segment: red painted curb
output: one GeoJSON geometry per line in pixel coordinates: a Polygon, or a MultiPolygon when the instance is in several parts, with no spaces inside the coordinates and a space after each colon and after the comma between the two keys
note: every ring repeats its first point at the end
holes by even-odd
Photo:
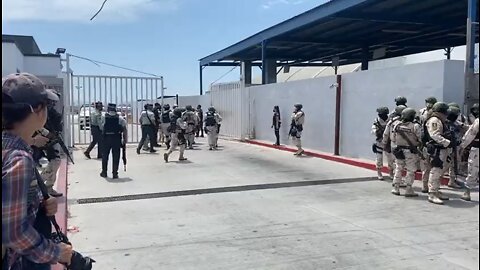
{"type": "MultiPolygon", "coordinates": [[[[376,167],[375,163],[341,156],[336,156],[331,154],[325,153],[314,152],[305,150],[305,155],[311,156],[327,160],[341,163],[362,168],[376,171],[376,167]]],[[[276,149],[284,151],[292,152],[296,152],[296,149],[291,147],[282,145],[278,146],[271,144],[259,141],[253,140],[246,140],[242,142],[244,142],[255,145],[276,149]]],[[[422,173],[416,173],[415,180],[422,180],[422,173]]],[[[441,181],[441,185],[447,185],[449,180],[444,177],[441,181]]],[[[382,170],[383,173],[388,173],[389,171],[387,167],[383,167],[382,170]]]]}
{"type": "MultiPolygon", "coordinates": [[[[68,211],[67,198],[67,182],[68,164],[66,159],[62,159],[57,175],[57,183],[56,190],[61,193],[63,193],[62,197],[57,198],[58,206],[57,212],[55,216],[58,223],[63,233],[67,235],[67,215],[68,211]]],[[[57,264],[52,266],[52,270],[64,270],[65,268],[62,264],[57,264]]]]}

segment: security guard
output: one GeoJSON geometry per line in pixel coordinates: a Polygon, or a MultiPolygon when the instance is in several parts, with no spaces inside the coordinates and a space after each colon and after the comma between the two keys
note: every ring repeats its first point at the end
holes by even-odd
{"type": "Polygon", "coordinates": [[[139,121],[141,123],[141,127],[142,135],[141,139],[136,150],[137,154],[140,154],[140,151],[142,147],[146,141],[148,136],[150,142],[150,146],[149,150],[151,154],[157,151],[154,148],[156,141],[157,135],[156,137],[155,130],[156,128],[154,120],[153,105],[151,104],[146,104],[144,107],[144,111],[142,111],[139,121]]]}
{"type": "Polygon", "coordinates": [[[295,104],[294,107],[294,111],[292,114],[291,121],[291,125],[290,129],[289,134],[292,138],[292,140],[297,148],[297,151],[293,154],[300,157],[304,152],[301,142],[301,137],[303,130],[303,126],[305,119],[305,114],[302,110],[303,106],[302,104],[295,104]]]}
{"type": "Polygon", "coordinates": [[[414,181],[415,173],[417,169],[418,153],[418,147],[421,143],[421,128],[420,124],[414,122],[416,111],[411,108],[407,108],[402,111],[401,121],[394,125],[393,130],[393,137],[392,141],[395,145],[395,147],[392,151],[396,159],[396,168],[393,181],[394,187],[391,194],[400,195],[400,184],[402,177],[403,170],[406,169],[406,173],[405,182],[406,184],[405,197],[412,197],[419,196],[413,190],[412,186],[414,181]]]}
{"type": "Polygon", "coordinates": [[[466,180],[466,190],[462,197],[463,200],[471,201],[470,190],[478,185],[479,175],[479,149],[480,145],[479,136],[479,120],[477,117],[463,138],[462,137],[461,149],[465,149],[470,148],[468,160],[468,172],[466,180]]]}
{"type": "Polygon", "coordinates": [[[205,127],[204,129],[207,134],[207,137],[209,146],[209,150],[217,149],[218,132],[218,125],[221,123],[222,119],[220,115],[216,113],[216,111],[214,107],[210,107],[207,113],[206,114],[204,124],[205,122],[205,127]]]}
{"type": "Polygon", "coordinates": [[[90,153],[93,148],[97,145],[97,159],[101,159],[102,157],[102,147],[103,141],[102,143],[103,137],[99,126],[100,124],[101,118],[103,114],[103,102],[99,101],[95,103],[95,110],[90,116],[90,124],[91,130],[92,140],[89,146],[84,153],[85,156],[89,159],[91,159],[90,153]]]}
{"type": "Polygon", "coordinates": [[[127,130],[126,126],[127,126],[126,120],[118,115],[116,108],[116,104],[109,103],[107,109],[107,113],[102,116],[101,120],[100,125],[103,135],[104,143],[102,159],[102,170],[100,176],[105,178],[107,175],[108,162],[110,151],[112,152],[112,160],[113,158],[112,167],[113,179],[118,178],[118,171],[120,159],[120,153],[122,145],[126,144],[128,140],[127,130]],[[123,136],[123,143],[122,140],[122,134],[123,136]]]}
{"type": "Polygon", "coordinates": [[[186,123],[182,118],[182,108],[177,108],[173,110],[173,115],[171,119],[171,123],[168,129],[172,136],[171,144],[169,149],[164,155],[164,159],[166,163],[168,163],[170,154],[179,146],[179,161],[183,161],[188,160],[184,157],[184,153],[186,146],[185,131],[187,127],[186,123]]]}
{"type": "Polygon", "coordinates": [[[198,124],[196,116],[193,108],[190,104],[186,106],[186,111],[184,112],[182,116],[182,120],[187,123],[187,126],[185,134],[187,145],[189,149],[193,149],[193,145],[195,136],[195,129],[198,124]]]}
{"type": "MultiPolygon", "coordinates": [[[[372,150],[376,156],[376,164],[377,174],[378,180],[384,180],[382,173],[383,164],[384,148],[382,142],[384,132],[386,128],[389,113],[389,109],[386,107],[379,107],[377,110],[378,115],[374,121],[372,128],[372,133],[375,137],[375,141],[372,146],[372,150]]],[[[390,162],[388,165],[389,169],[393,171],[394,166],[393,161],[394,163],[394,158],[386,158],[390,162]]],[[[385,152],[386,155],[391,154],[386,152],[385,152]]]]}
{"type": "Polygon", "coordinates": [[[440,187],[440,180],[446,170],[449,166],[449,160],[447,159],[451,152],[451,148],[454,142],[451,141],[451,138],[448,134],[448,130],[446,125],[447,115],[449,107],[445,102],[437,102],[432,109],[432,115],[426,120],[426,129],[427,143],[426,145],[432,167],[429,176],[428,184],[429,188],[429,194],[428,198],[429,202],[436,204],[443,204],[444,200],[448,200],[448,198],[443,196],[443,194],[439,191],[440,187]]]}

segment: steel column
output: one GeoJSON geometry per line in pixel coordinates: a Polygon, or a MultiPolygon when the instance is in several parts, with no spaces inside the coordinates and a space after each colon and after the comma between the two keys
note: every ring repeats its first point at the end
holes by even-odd
{"type": "Polygon", "coordinates": [[[362,57],[361,70],[368,70],[369,60],[370,56],[369,55],[369,48],[370,47],[366,46],[362,48],[362,57]]]}

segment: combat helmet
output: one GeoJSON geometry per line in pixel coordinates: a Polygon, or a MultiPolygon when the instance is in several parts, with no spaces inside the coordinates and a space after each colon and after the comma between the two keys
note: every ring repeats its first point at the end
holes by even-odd
{"type": "Polygon", "coordinates": [[[434,112],[445,114],[447,114],[449,107],[445,102],[438,102],[433,105],[432,110],[434,112]]]}
{"type": "Polygon", "coordinates": [[[427,103],[430,104],[434,104],[438,102],[436,98],[432,96],[425,99],[426,104],[427,103]]]}
{"type": "Polygon", "coordinates": [[[416,113],[416,111],[412,108],[405,108],[401,113],[402,120],[407,122],[411,122],[415,119],[416,113]]]}
{"type": "Polygon", "coordinates": [[[404,109],[405,110],[407,107],[404,105],[398,105],[395,109],[395,110],[394,114],[398,116],[401,116],[404,109]]]}
{"type": "Polygon", "coordinates": [[[378,109],[376,110],[379,115],[388,115],[389,113],[389,109],[386,107],[378,107],[380,108],[376,108],[378,109]]]}
{"type": "Polygon", "coordinates": [[[407,100],[407,98],[403,96],[398,96],[399,97],[395,98],[395,101],[397,106],[402,105],[406,106],[407,100]]]}

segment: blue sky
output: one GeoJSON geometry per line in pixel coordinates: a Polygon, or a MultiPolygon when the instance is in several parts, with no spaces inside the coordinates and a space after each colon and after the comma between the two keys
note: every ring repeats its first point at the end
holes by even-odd
{"type": "MultiPolygon", "coordinates": [[[[193,95],[198,93],[198,59],[232,44],[257,32],[325,2],[325,0],[108,0],[103,10],[93,22],[89,20],[104,0],[3,0],[2,5],[2,34],[33,35],[43,52],[54,52],[57,47],[63,47],[73,54],[165,76],[167,90],[167,94],[193,95]]],[[[132,73],[107,67],[98,67],[89,62],[74,60],[71,68],[78,74],[136,75],[132,73]]],[[[208,88],[208,84],[227,72],[230,68],[209,67],[204,73],[204,89],[208,88]]],[[[239,74],[238,68],[222,80],[238,80],[239,74]]]]}

